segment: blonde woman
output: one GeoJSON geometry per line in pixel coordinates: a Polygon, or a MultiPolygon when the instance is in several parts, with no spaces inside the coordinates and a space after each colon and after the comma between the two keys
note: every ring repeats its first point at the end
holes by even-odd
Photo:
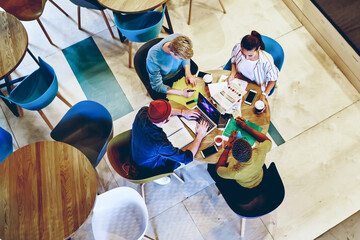
{"type": "Polygon", "coordinates": [[[188,90],[188,88],[181,90],[173,89],[172,86],[175,81],[185,76],[186,85],[196,86],[196,79],[194,75],[198,69],[197,65],[190,59],[193,55],[192,43],[189,38],[180,34],[172,34],[150,48],[146,61],[146,66],[149,76],[150,84],[155,93],[151,94],[154,99],[166,99],[166,94],[172,94],[190,97],[195,93],[188,90]]]}

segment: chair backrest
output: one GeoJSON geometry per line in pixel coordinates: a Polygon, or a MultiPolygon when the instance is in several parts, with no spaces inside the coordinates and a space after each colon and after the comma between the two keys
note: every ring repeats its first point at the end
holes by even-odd
{"type": "Polygon", "coordinates": [[[92,223],[92,228],[95,240],[109,240],[126,239],[131,240],[142,239],[147,229],[149,217],[147,208],[143,199],[138,192],[131,188],[127,187],[117,187],[119,188],[112,189],[102,194],[97,196],[93,210],[92,223]]]}
{"type": "Polygon", "coordinates": [[[51,132],[51,136],[54,140],[67,143],[77,148],[84,153],[94,167],[96,167],[106,152],[108,142],[112,138],[113,130],[113,124],[111,116],[107,109],[97,102],[86,100],[87,101],[82,101],[74,105],[64,116],[51,132]]]}
{"type": "Polygon", "coordinates": [[[132,131],[131,129],[116,136],[109,142],[107,150],[107,155],[110,163],[114,170],[122,177],[131,182],[139,184],[144,183],[150,182],[163,177],[168,176],[172,174],[172,172],[168,173],[159,173],[158,171],[148,168],[138,166],[133,162],[131,154],[131,143],[132,131]]]}
{"type": "Polygon", "coordinates": [[[6,157],[10,155],[13,151],[13,143],[11,134],[4,129],[0,127],[0,165],[2,161],[6,159],[6,157]]]}
{"type": "Polygon", "coordinates": [[[142,45],[135,54],[134,59],[134,66],[137,74],[150,94],[153,92],[151,87],[148,73],[146,67],[146,59],[150,48],[161,41],[164,38],[158,38],[151,40],[142,45]]]}
{"type": "Polygon", "coordinates": [[[166,6],[164,5],[163,12],[157,11],[149,11],[144,13],[134,14],[128,14],[114,13],[114,17],[115,23],[117,27],[124,36],[131,41],[136,42],[146,42],[157,37],[161,30],[162,26],[163,19],[166,6]]]}
{"type": "Polygon", "coordinates": [[[269,213],[276,209],[282,202],[285,195],[285,191],[283,183],[275,165],[275,163],[271,163],[268,169],[264,169],[264,175],[261,190],[256,192],[251,201],[246,203],[241,202],[241,199],[237,198],[234,198],[234,194],[230,193],[223,192],[219,189],[223,194],[224,199],[232,210],[238,215],[245,218],[255,218],[260,217],[269,213]]]}
{"type": "Polygon", "coordinates": [[[10,13],[22,21],[31,21],[36,19],[40,17],[43,11],[47,0],[9,0],[5,1],[0,1],[0,7],[4,9],[6,12],[10,13]]]}
{"type": "Polygon", "coordinates": [[[104,10],[105,8],[96,0],[70,0],[72,3],[78,6],[90,9],[100,10],[104,10]]]}
{"type": "Polygon", "coordinates": [[[7,99],[23,108],[30,110],[39,110],[49,105],[53,100],[56,96],[58,91],[58,84],[54,69],[48,64],[39,57],[40,68],[36,70],[25,78],[16,88],[14,88],[7,99]]]}
{"type": "Polygon", "coordinates": [[[279,71],[281,70],[284,60],[284,53],[283,49],[279,43],[275,40],[269,37],[262,35],[262,39],[265,46],[265,51],[272,55],[272,58],[273,56],[275,66],[277,67],[279,71]]]}

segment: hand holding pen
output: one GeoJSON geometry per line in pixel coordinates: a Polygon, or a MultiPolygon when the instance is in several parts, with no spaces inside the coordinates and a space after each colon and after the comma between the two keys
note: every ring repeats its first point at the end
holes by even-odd
{"type": "Polygon", "coordinates": [[[192,96],[195,92],[195,89],[191,89],[187,88],[183,90],[183,96],[187,97],[188,98],[192,96]]]}

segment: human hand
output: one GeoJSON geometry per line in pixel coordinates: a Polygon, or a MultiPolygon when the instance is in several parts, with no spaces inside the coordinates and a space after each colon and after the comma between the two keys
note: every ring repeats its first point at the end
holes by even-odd
{"type": "Polygon", "coordinates": [[[232,81],[235,77],[231,75],[229,75],[228,78],[226,78],[227,85],[230,85],[232,81]]]}
{"type": "Polygon", "coordinates": [[[197,110],[193,109],[190,109],[186,110],[182,110],[182,116],[189,120],[195,120],[199,118],[200,116],[200,112],[197,110]]]}
{"type": "Polygon", "coordinates": [[[191,74],[189,74],[185,76],[185,80],[187,85],[191,84],[192,87],[195,87],[197,85],[197,81],[195,76],[191,74]]]}
{"type": "Polygon", "coordinates": [[[187,98],[191,97],[193,94],[194,96],[195,90],[193,89],[187,88],[183,90],[182,95],[187,98]]]}
{"type": "Polygon", "coordinates": [[[206,135],[207,130],[209,126],[209,125],[206,121],[202,120],[201,119],[200,123],[197,123],[196,126],[195,131],[197,136],[199,136],[202,140],[206,135]]]}
{"type": "Polygon", "coordinates": [[[264,102],[265,104],[265,105],[264,112],[267,107],[268,103],[268,102],[265,96],[266,95],[261,94],[260,98],[258,99],[264,102]]]}
{"type": "Polygon", "coordinates": [[[239,132],[235,131],[232,131],[232,132],[228,140],[227,145],[226,143],[227,148],[232,148],[234,142],[237,138],[237,133],[239,132]]]}
{"type": "Polygon", "coordinates": [[[245,125],[246,127],[245,119],[239,116],[238,117],[237,116],[235,120],[236,122],[236,123],[239,127],[244,128],[245,125]]]}

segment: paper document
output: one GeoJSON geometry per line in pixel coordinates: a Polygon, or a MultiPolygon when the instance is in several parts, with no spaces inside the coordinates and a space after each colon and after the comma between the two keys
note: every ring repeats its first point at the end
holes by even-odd
{"type": "Polygon", "coordinates": [[[173,146],[181,149],[193,141],[193,137],[191,135],[185,127],[179,118],[179,117],[175,116],[170,118],[169,122],[168,122],[162,126],[163,130],[166,134],[169,140],[172,144],[173,146]]]}

